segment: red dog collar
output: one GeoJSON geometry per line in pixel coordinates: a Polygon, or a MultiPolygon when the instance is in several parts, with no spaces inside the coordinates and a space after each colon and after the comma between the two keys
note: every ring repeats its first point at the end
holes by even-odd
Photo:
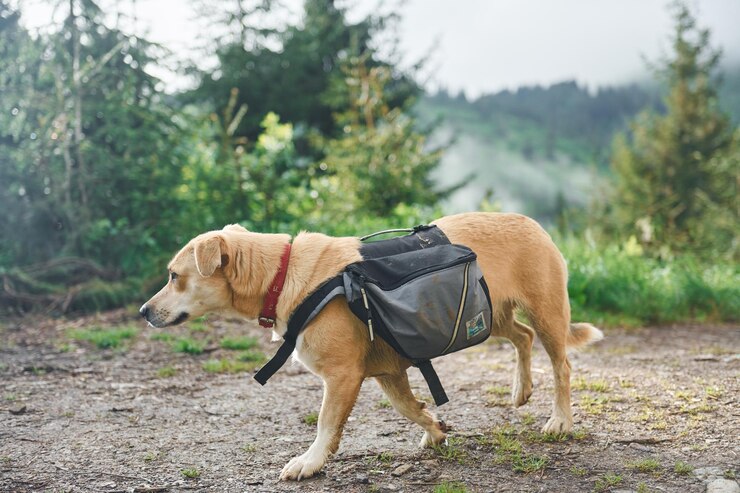
{"type": "Polygon", "coordinates": [[[263,307],[258,319],[259,325],[266,328],[270,328],[274,327],[276,319],[276,308],[278,300],[283,288],[287,273],[287,269],[291,251],[291,244],[287,243],[281,258],[280,267],[273,280],[264,299],[263,307]]]}

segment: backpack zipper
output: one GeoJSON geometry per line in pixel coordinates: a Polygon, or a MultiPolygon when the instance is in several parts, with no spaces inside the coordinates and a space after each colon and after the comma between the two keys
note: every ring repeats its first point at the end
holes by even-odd
{"type": "Polygon", "coordinates": [[[454,329],[452,336],[450,341],[441,354],[445,354],[451,347],[456,339],[459,329],[466,302],[468,288],[468,284],[469,270],[472,263],[471,261],[470,263],[466,264],[464,272],[464,286],[462,292],[461,299],[454,329]]]}

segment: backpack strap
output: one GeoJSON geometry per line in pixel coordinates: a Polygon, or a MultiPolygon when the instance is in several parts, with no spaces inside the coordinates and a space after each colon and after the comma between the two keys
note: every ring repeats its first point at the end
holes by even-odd
{"type": "Polygon", "coordinates": [[[448,402],[449,400],[435,371],[430,361],[428,360],[414,362],[415,366],[419,369],[427,383],[429,389],[433,397],[436,406],[440,406],[448,402]]]}
{"type": "Polygon", "coordinates": [[[327,281],[303,301],[290,317],[286,332],[283,336],[284,342],[275,354],[253,377],[262,385],[265,385],[268,379],[272,377],[285,363],[295,349],[297,338],[309,322],[334,298],[345,293],[343,278],[341,275],[327,281]]]}

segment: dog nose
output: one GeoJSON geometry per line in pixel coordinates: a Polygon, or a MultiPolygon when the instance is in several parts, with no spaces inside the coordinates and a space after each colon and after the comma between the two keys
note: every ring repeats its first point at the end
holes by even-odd
{"type": "Polygon", "coordinates": [[[149,313],[149,307],[145,304],[140,308],[139,312],[143,318],[144,317],[146,319],[149,313]]]}

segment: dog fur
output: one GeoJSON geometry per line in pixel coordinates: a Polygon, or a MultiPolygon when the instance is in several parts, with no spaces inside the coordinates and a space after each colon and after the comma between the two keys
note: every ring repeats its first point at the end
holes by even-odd
{"type": "MultiPolygon", "coordinates": [[[[481,270],[488,281],[495,317],[492,335],[509,339],[517,350],[517,367],[512,388],[512,402],[516,407],[525,404],[532,393],[531,350],[535,334],[539,337],[552,362],[555,387],[552,415],[543,428],[543,432],[569,432],[573,423],[570,400],[570,366],[566,352],[567,347],[577,347],[602,338],[601,331],[587,323],[571,324],[565,261],[550,237],[534,220],[518,214],[488,213],[467,213],[444,217],[434,222],[453,243],[466,245],[476,252],[481,270]],[[532,325],[528,326],[513,317],[516,307],[525,311],[532,325]]],[[[338,448],[343,428],[365,378],[374,377],[397,411],[423,428],[422,448],[445,441],[445,426],[413,396],[406,373],[409,363],[379,338],[370,343],[366,327],[350,311],[344,299],[338,298],[328,304],[299,337],[295,356],[310,370],[324,380],[325,386],[316,439],[306,452],[287,463],[280,476],[283,480],[298,480],[315,475],[338,448]]],[[[163,327],[211,312],[257,318],[268,288],[278,269],[283,248],[290,240],[289,235],[252,233],[237,225],[230,225],[221,230],[204,233],[191,240],[169,263],[170,282],[141,308],[141,313],[154,327],[163,327]]],[[[303,299],[325,281],[335,276],[349,264],[361,260],[358,238],[334,238],[322,234],[301,232],[293,241],[284,289],[278,301],[276,332],[283,333],[290,315],[303,299]]]]}

